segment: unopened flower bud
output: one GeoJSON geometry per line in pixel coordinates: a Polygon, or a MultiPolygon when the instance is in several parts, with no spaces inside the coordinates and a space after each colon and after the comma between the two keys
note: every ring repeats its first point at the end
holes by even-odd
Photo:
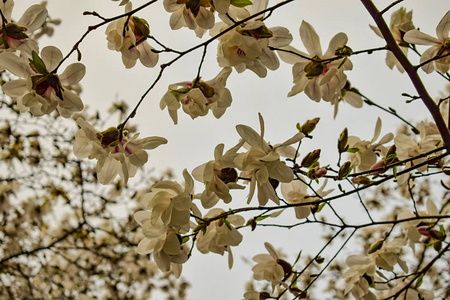
{"type": "Polygon", "coordinates": [[[351,179],[352,183],[355,184],[359,184],[366,185],[371,183],[372,182],[368,177],[364,176],[358,176],[360,177],[355,177],[351,179]]]}
{"type": "Polygon", "coordinates": [[[346,152],[349,147],[347,144],[348,142],[348,132],[347,128],[345,128],[340,135],[338,142],[338,149],[339,153],[341,153],[346,152]]]}
{"type": "Polygon", "coordinates": [[[309,168],[314,166],[319,159],[320,157],[321,149],[317,149],[307,154],[303,159],[300,166],[309,168]]]}
{"type": "Polygon", "coordinates": [[[345,178],[349,175],[352,170],[353,166],[352,166],[350,161],[348,161],[344,163],[339,170],[338,174],[338,178],[341,179],[345,178]]]}
{"type": "Polygon", "coordinates": [[[320,119],[318,117],[311,120],[307,120],[302,126],[298,126],[301,128],[297,128],[304,134],[307,135],[311,133],[315,128],[320,119]]]}

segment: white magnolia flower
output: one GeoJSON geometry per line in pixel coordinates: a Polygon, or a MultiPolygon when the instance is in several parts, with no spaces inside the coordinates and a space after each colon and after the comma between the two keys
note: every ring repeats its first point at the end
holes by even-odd
{"type": "Polygon", "coordinates": [[[28,8],[16,23],[10,21],[14,2],[11,0],[0,2],[0,9],[2,12],[2,18],[4,17],[3,21],[0,25],[0,49],[6,49],[19,50],[27,57],[31,57],[32,51],[38,52],[38,46],[35,40],[30,38],[31,34],[43,25],[48,15],[47,9],[42,5],[33,5],[28,8]]]}
{"type": "MultiPolygon", "coordinates": [[[[324,184],[311,195],[308,195],[308,186],[304,182],[304,178],[300,175],[297,176],[301,179],[299,180],[294,180],[288,183],[281,183],[281,191],[284,198],[289,204],[298,204],[308,202],[312,202],[324,197],[333,191],[332,190],[324,191],[327,181],[325,180],[324,184]]],[[[307,218],[311,212],[311,205],[303,206],[296,206],[295,209],[296,218],[301,219],[307,218]]]]}
{"type": "Polygon", "coordinates": [[[341,90],[345,86],[346,80],[345,70],[351,70],[353,66],[350,60],[345,57],[351,54],[351,50],[346,45],[348,40],[347,35],[341,32],[335,35],[331,40],[327,51],[323,55],[319,37],[313,27],[308,23],[303,21],[300,27],[300,36],[305,47],[310,55],[304,53],[292,47],[284,47],[283,49],[292,52],[279,51],[280,56],[285,62],[294,64],[293,69],[293,78],[294,86],[288,94],[289,97],[304,91],[307,96],[318,103],[321,99],[334,103],[337,99],[341,90]],[[291,52],[300,54],[301,56],[295,55],[291,52]],[[310,57],[308,59],[303,57],[310,57]]]}
{"type": "Polygon", "coordinates": [[[193,119],[199,116],[204,116],[211,110],[216,118],[220,118],[225,112],[227,108],[231,105],[232,99],[230,91],[226,87],[226,81],[232,70],[231,68],[224,68],[216,77],[208,81],[202,81],[198,79],[191,82],[181,82],[170,85],[168,90],[161,100],[160,107],[162,110],[167,107],[170,116],[175,124],[177,124],[178,120],[177,110],[181,107],[193,119]]]}
{"type": "MultiPolygon", "coordinates": [[[[211,2],[209,1],[181,0],[164,0],[164,6],[165,10],[172,13],[169,23],[172,30],[176,30],[185,27],[195,31],[198,37],[202,37],[206,30],[211,28],[215,25],[214,8],[211,2]]],[[[215,1],[222,5],[223,1],[215,1]]]]}
{"type": "Polygon", "coordinates": [[[145,238],[138,243],[137,252],[140,254],[145,254],[152,253],[155,261],[159,269],[165,272],[172,270],[178,278],[181,273],[181,264],[187,261],[188,257],[189,249],[186,244],[181,243],[182,239],[173,229],[168,226],[163,224],[160,219],[156,224],[151,221],[151,212],[143,210],[145,211],[138,211],[134,216],[137,223],[142,226],[145,238]]]}
{"type": "MultiPolygon", "coordinates": [[[[239,215],[231,215],[211,222],[197,234],[197,248],[200,252],[205,254],[211,252],[213,252],[222,255],[226,252],[228,252],[228,263],[230,269],[233,264],[233,258],[231,250],[231,246],[238,246],[241,242],[243,238],[241,234],[237,231],[235,227],[244,225],[245,219],[239,215]]],[[[223,213],[223,210],[217,208],[211,210],[203,217],[205,220],[210,219],[223,213]]]]}
{"type": "MultiPolygon", "coordinates": [[[[408,44],[404,42],[403,36],[409,31],[415,28],[412,21],[412,11],[407,12],[406,8],[402,7],[392,13],[390,23],[390,30],[392,35],[402,51],[406,57],[408,50],[408,44]]],[[[403,73],[405,71],[403,67],[391,51],[387,51],[386,58],[386,63],[391,70],[395,65],[399,71],[403,73]]],[[[384,38],[379,28],[374,26],[370,25],[371,28],[379,37],[384,38]]]]}
{"type": "MultiPolygon", "coordinates": [[[[402,133],[397,135],[394,140],[397,156],[401,160],[412,158],[430,151],[437,148],[442,139],[436,124],[420,122],[416,128],[420,131],[419,140],[417,141],[402,133]]],[[[407,163],[405,167],[409,168],[415,165],[425,162],[429,157],[421,157],[407,163]]],[[[401,185],[405,184],[409,176],[409,173],[405,173],[397,177],[397,183],[401,185]]],[[[426,171],[428,167],[426,164],[416,169],[417,171],[422,172],[426,171]]]]}
{"type": "Polygon", "coordinates": [[[244,125],[236,125],[237,132],[249,146],[249,150],[245,153],[239,153],[234,162],[241,172],[240,177],[247,178],[250,182],[250,189],[248,197],[248,204],[252,199],[257,185],[258,188],[258,200],[260,205],[266,205],[269,198],[279,205],[279,199],[276,195],[271,182],[291,182],[293,178],[292,170],[280,160],[280,155],[285,157],[294,158],[296,150],[289,145],[299,142],[304,137],[303,133],[299,132],[283,143],[272,146],[264,140],[264,120],[259,113],[259,118],[261,130],[261,135],[248,126],[244,125]]]}
{"type": "MultiPolygon", "coordinates": [[[[147,21],[134,15],[129,18],[125,17],[110,23],[106,29],[108,44],[108,49],[117,51],[122,53],[122,61],[126,68],[131,68],[135,65],[138,58],[142,64],[147,67],[153,67],[157,64],[159,56],[157,53],[153,52],[154,48],[149,45],[147,41],[150,31],[147,21]]],[[[125,6],[125,12],[130,12],[132,8],[131,2],[125,6]]]]}
{"type": "Polygon", "coordinates": [[[190,219],[190,210],[192,206],[192,196],[194,185],[193,180],[185,168],[183,174],[185,181],[185,185],[184,189],[178,182],[167,180],[158,182],[152,187],[150,192],[143,196],[141,202],[145,209],[151,211],[150,223],[155,225],[162,220],[162,224],[169,226],[174,229],[176,233],[185,233],[189,231],[190,227],[189,221],[190,219]]]}
{"type": "Polygon", "coordinates": [[[358,137],[354,136],[348,136],[348,144],[350,148],[356,148],[359,150],[356,152],[351,154],[351,159],[352,165],[357,166],[359,171],[363,172],[369,170],[376,163],[378,158],[377,153],[382,155],[384,157],[387,151],[386,147],[383,146],[383,144],[390,142],[394,136],[391,132],[385,135],[377,142],[376,141],[381,133],[382,123],[380,118],[378,117],[373,137],[371,141],[362,140],[358,137]]]}
{"type": "Polygon", "coordinates": [[[366,255],[353,255],[346,258],[346,263],[349,269],[342,275],[346,282],[344,294],[351,292],[356,299],[373,300],[377,299],[373,293],[369,291],[369,286],[373,284],[375,276],[376,268],[375,260],[371,257],[366,255]]]}
{"type": "MultiPolygon", "coordinates": [[[[267,74],[267,69],[276,70],[279,66],[279,60],[275,53],[268,47],[286,47],[292,40],[292,36],[287,28],[281,27],[268,28],[263,21],[264,15],[260,15],[254,19],[250,20],[239,26],[225,33],[218,38],[219,42],[217,56],[218,63],[222,67],[232,66],[240,73],[248,69],[252,70],[260,77],[265,77],[267,74]]],[[[246,11],[251,15],[259,12],[267,8],[268,0],[262,0],[260,1],[254,1],[253,5],[246,7],[246,11]]],[[[226,21],[224,25],[217,24],[215,28],[211,31],[211,35],[214,36],[229,28],[232,24],[226,21]]]]}
{"type": "Polygon", "coordinates": [[[84,106],[79,96],[70,90],[75,85],[85,76],[85,68],[83,64],[79,63],[74,63],[68,66],[61,75],[56,75],[55,70],[63,58],[61,51],[57,47],[49,46],[42,49],[40,58],[34,50],[30,61],[20,58],[11,52],[0,53],[0,65],[12,73],[21,78],[5,83],[2,87],[3,92],[9,96],[17,98],[18,106],[21,112],[25,112],[29,110],[34,116],[40,116],[53,112],[56,108],[62,116],[66,118],[70,117],[74,112],[78,112],[82,110],[84,106]]]}
{"type": "Polygon", "coordinates": [[[244,189],[244,187],[236,183],[238,175],[233,162],[237,155],[237,152],[244,142],[242,142],[237,145],[223,154],[224,144],[219,144],[215,149],[214,153],[215,159],[199,166],[192,171],[192,174],[195,179],[205,184],[205,189],[200,198],[204,208],[210,208],[216,205],[219,199],[223,199],[224,203],[230,203],[232,199],[230,193],[230,189],[244,189]]]}
{"type": "Polygon", "coordinates": [[[256,280],[266,280],[272,284],[272,290],[275,290],[275,286],[281,283],[283,278],[285,275],[285,271],[281,263],[281,259],[279,255],[273,246],[270,243],[266,242],[264,244],[269,254],[258,254],[252,258],[257,264],[252,268],[253,274],[253,278],[256,280]]]}
{"type": "Polygon", "coordinates": [[[96,131],[91,125],[82,118],[77,118],[77,124],[81,127],[75,136],[74,153],[77,157],[82,158],[97,159],[97,176],[100,183],[105,184],[109,184],[115,179],[118,174],[127,182],[129,177],[133,177],[136,173],[137,169],[147,162],[148,158],[147,150],[154,149],[163,144],[167,143],[167,139],[160,137],[149,137],[142,139],[138,139],[139,134],[136,134],[130,138],[126,136],[126,130],[121,138],[118,128],[113,127],[101,132],[96,131]]]}
{"type": "Polygon", "coordinates": [[[419,30],[415,29],[409,31],[405,34],[404,39],[407,43],[422,45],[430,45],[431,47],[426,50],[422,55],[420,59],[421,64],[433,58],[446,55],[446,56],[426,64],[422,68],[426,73],[430,73],[435,70],[445,74],[450,68],[450,47],[450,39],[449,35],[450,27],[450,10],[448,10],[437,26],[436,33],[437,38],[421,32],[419,30]]]}

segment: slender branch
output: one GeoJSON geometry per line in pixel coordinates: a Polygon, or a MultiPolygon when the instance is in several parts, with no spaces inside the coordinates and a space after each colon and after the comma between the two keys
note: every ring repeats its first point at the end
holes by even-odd
{"type": "Polygon", "coordinates": [[[407,73],[411,81],[423,102],[432,116],[443,139],[445,147],[450,152],[450,133],[444,121],[436,104],[430,96],[421,79],[417,73],[417,68],[413,66],[402,51],[392,35],[391,31],[383,18],[381,14],[371,0],[360,0],[374,20],[387,43],[388,48],[395,56],[407,73]]]}

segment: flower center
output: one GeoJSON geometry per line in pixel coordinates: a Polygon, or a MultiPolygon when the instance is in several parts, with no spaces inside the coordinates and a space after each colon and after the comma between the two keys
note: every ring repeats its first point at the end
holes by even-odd
{"type": "Polygon", "coordinates": [[[28,38],[27,34],[25,33],[27,29],[14,23],[8,23],[2,28],[0,28],[0,46],[4,46],[5,49],[11,48],[8,42],[8,37],[9,39],[18,40],[23,40],[28,38]]]}
{"type": "Polygon", "coordinates": [[[309,79],[322,75],[327,65],[327,64],[318,61],[316,61],[321,59],[317,56],[313,56],[313,61],[310,61],[304,68],[305,73],[306,71],[306,77],[309,79]]]}
{"type": "Polygon", "coordinates": [[[236,182],[238,178],[236,170],[233,168],[223,168],[223,169],[216,171],[218,178],[224,182],[226,184],[232,182],[236,182]]]}
{"type": "Polygon", "coordinates": [[[201,6],[206,8],[211,7],[211,1],[209,0],[177,0],[176,4],[185,4],[186,8],[190,10],[194,16],[195,18],[198,14],[201,6]]]}
{"type": "Polygon", "coordinates": [[[42,95],[40,96],[45,97],[47,92],[49,89],[53,89],[56,93],[57,97],[63,100],[63,96],[62,93],[64,89],[63,88],[59,78],[57,75],[49,73],[50,74],[40,75],[36,75],[31,77],[32,83],[32,89],[34,89],[35,90],[37,94],[42,95]]]}

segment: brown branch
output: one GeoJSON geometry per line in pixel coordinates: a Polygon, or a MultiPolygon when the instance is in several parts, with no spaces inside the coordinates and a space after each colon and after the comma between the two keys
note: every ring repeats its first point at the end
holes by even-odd
{"type": "Polygon", "coordinates": [[[371,0],[360,0],[372,17],[386,41],[388,49],[392,52],[405,70],[410,78],[411,81],[423,102],[432,116],[436,124],[443,139],[447,151],[450,151],[450,133],[441,115],[438,107],[429,94],[417,72],[417,67],[414,67],[402,51],[392,35],[392,34],[382,15],[371,0]]]}

